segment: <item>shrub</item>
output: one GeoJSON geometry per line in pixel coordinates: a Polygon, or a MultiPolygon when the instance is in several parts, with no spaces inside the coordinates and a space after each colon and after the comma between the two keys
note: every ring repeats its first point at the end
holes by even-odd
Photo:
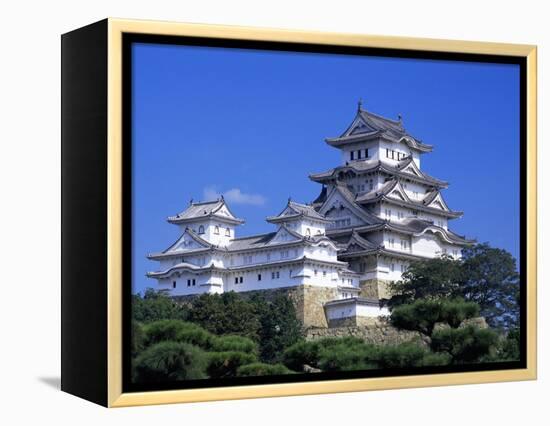
{"type": "Polygon", "coordinates": [[[466,319],[472,318],[478,316],[480,309],[478,304],[460,299],[454,299],[449,301],[442,301],[441,308],[441,321],[447,322],[451,327],[456,328],[466,319]]]}
{"type": "Polygon", "coordinates": [[[214,344],[217,339],[215,335],[212,334],[198,325],[187,322],[182,324],[182,327],[177,331],[175,339],[180,342],[186,342],[200,347],[207,350],[212,348],[214,344]]]}
{"type": "Polygon", "coordinates": [[[283,354],[284,364],[289,368],[296,371],[302,371],[304,363],[311,366],[317,366],[319,355],[320,346],[318,341],[314,341],[310,342],[306,341],[301,341],[286,349],[283,354]]]}
{"type": "Polygon", "coordinates": [[[443,363],[444,359],[439,356],[434,357],[431,352],[415,343],[409,342],[396,345],[381,346],[378,363],[380,368],[401,368],[416,367],[426,365],[442,365],[436,363],[440,362],[443,363]]]}
{"type": "Polygon", "coordinates": [[[421,299],[409,304],[399,306],[393,309],[391,315],[391,321],[393,325],[399,328],[410,330],[416,330],[429,335],[432,333],[435,323],[441,320],[441,302],[438,300],[421,299]]]}
{"type": "Polygon", "coordinates": [[[206,356],[202,350],[190,344],[167,341],[156,344],[148,348],[140,355],[135,360],[133,367],[134,377],[137,382],[162,382],[205,378],[206,356]]]}
{"type": "Polygon", "coordinates": [[[269,364],[258,362],[253,363],[241,366],[237,370],[237,376],[249,377],[252,376],[280,375],[287,374],[293,374],[294,372],[290,370],[282,364],[269,364]]]}
{"type": "Polygon", "coordinates": [[[217,352],[234,351],[256,354],[258,350],[257,344],[252,340],[248,338],[240,336],[234,335],[228,335],[215,338],[212,343],[212,350],[217,352]]]}
{"type": "Polygon", "coordinates": [[[456,329],[463,320],[474,317],[479,314],[479,306],[475,303],[457,299],[447,300],[419,299],[412,303],[401,305],[393,309],[391,316],[391,321],[394,326],[409,330],[415,330],[431,336],[434,327],[437,322],[445,322],[456,329]]]}
{"type": "Polygon", "coordinates": [[[161,320],[149,323],[144,326],[144,346],[147,347],[157,343],[168,341],[177,341],[177,337],[178,333],[185,329],[185,322],[178,320],[171,320],[161,320]]]}
{"type": "Polygon", "coordinates": [[[210,378],[233,377],[235,376],[238,368],[244,365],[253,363],[258,360],[254,354],[232,351],[227,351],[225,352],[213,352],[208,354],[208,361],[207,372],[210,378]]]}
{"type": "Polygon", "coordinates": [[[378,348],[373,345],[369,345],[362,342],[360,344],[347,342],[338,343],[334,344],[332,343],[321,347],[319,354],[319,359],[317,363],[319,368],[324,371],[343,371],[373,369],[377,367],[376,359],[378,358],[378,348]]]}
{"type": "Polygon", "coordinates": [[[496,351],[499,338],[497,334],[493,330],[487,329],[482,329],[472,326],[468,326],[463,328],[439,330],[433,333],[431,345],[432,349],[437,352],[444,352],[450,355],[453,364],[458,364],[479,362],[485,357],[493,355],[496,351]]]}

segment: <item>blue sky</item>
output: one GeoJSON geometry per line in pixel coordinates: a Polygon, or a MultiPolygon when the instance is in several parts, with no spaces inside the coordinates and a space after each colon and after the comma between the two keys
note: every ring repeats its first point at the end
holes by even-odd
{"type": "Polygon", "coordinates": [[[322,188],[307,178],[309,173],[324,171],[339,164],[339,151],[327,145],[323,138],[338,136],[354,118],[359,97],[365,109],[392,118],[402,115],[405,127],[410,134],[435,147],[433,152],[422,157],[422,170],[451,183],[444,196],[451,209],[464,211],[464,217],[450,222],[451,230],[507,250],[517,258],[519,253],[519,67],[514,65],[282,52],[143,44],[134,44],[133,49],[133,138],[132,143],[133,219],[133,260],[134,292],[154,286],[155,282],[145,277],[145,271],[156,269],[157,263],[146,259],[146,253],[166,249],[178,236],[177,228],[167,223],[166,217],[184,210],[191,199],[200,200],[223,193],[233,212],[247,222],[236,231],[239,236],[272,231],[274,226],[265,222],[265,217],[282,211],[289,196],[299,202],[311,202],[322,188]]]}

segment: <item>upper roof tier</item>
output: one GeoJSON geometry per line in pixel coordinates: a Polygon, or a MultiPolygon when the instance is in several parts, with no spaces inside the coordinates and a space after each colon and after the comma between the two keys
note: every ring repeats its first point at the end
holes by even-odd
{"type": "Polygon", "coordinates": [[[423,143],[408,133],[403,125],[402,119],[394,120],[384,117],[378,115],[363,109],[360,103],[358,109],[352,122],[344,132],[339,137],[324,139],[328,144],[335,147],[341,147],[345,145],[376,138],[383,138],[395,142],[405,142],[409,148],[423,153],[432,151],[433,147],[423,143]]]}
{"type": "Polygon", "coordinates": [[[177,215],[168,217],[168,222],[175,224],[183,224],[211,218],[214,218],[223,222],[236,225],[244,223],[244,220],[236,217],[231,211],[225,202],[225,201],[222,195],[219,199],[213,201],[199,202],[195,203],[191,201],[187,209],[177,215]]]}
{"type": "Polygon", "coordinates": [[[321,183],[327,183],[339,180],[339,176],[343,173],[351,172],[358,175],[376,172],[383,172],[389,175],[411,180],[430,186],[440,188],[444,188],[448,187],[448,182],[435,178],[420,170],[411,157],[407,157],[398,161],[395,166],[390,164],[385,163],[379,160],[368,160],[352,162],[344,166],[339,166],[322,173],[310,174],[309,177],[313,181],[321,183]]]}

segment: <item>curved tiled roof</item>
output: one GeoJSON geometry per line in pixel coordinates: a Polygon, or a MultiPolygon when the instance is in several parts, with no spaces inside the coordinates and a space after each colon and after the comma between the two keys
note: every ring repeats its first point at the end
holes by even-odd
{"type": "Polygon", "coordinates": [[[422,152],[430,152],[433,147],[423,143],[408,133],[404,127],[401,119],[397,120],[393,120],[373,113],[363,109],[359,108],[355,117],[352,123],[341,136],[334,138],[327,138],[326,141],[330,146],[340,146],[366,139],[366,138],[381,137],[397,142],[404,142],[412,149],[422,152]],[[360,123],[354,127],[355,123],[360,123]]]}
{"type": "Polygon", "coordinates": [[[214,201],[199,202],[195,203],[191,201],[187,209],[176,215],[168,217],[168,222],[176,224],[189,222],[204,218],[213,217],[218,219],[227,221],[234,224],[244,223],[244,220],[235,217],[225,202],[224,198],[222,197],[214,201]],[[230,216],[223,215],[219,213],[223,206],[229,211],[230,216]]]}
{"type": "Polygon", "coordinates": [[[448,182],[435,178],[419,170],[420,176],[403,171],[403,170],[412,160],[409,156],[396,166],[392,166],[379,160],[366,160],[350,162],[345,166],[339,166],[324,172],[308,175],[311,180],[321,183],[337,179],[340,172],[346,172],[350,171],[359,174],[380,171],[403,178],[433,186],[440,188],[444,188],[448,186],[448,182]]]}
{"type": "Polygon", "coordinates": [[[314,220],[324,222],[331,222],[325,216],[316,211],[314,207],[311,205],[304,204],[295,202],[289,199],[287,206],[276,216],[272,216],[265,218],[269,222],[275,223],[288,220],[305,217],[314,220]],[[282,214],[289,210],[290,210],[291,214],[282,214]]]}

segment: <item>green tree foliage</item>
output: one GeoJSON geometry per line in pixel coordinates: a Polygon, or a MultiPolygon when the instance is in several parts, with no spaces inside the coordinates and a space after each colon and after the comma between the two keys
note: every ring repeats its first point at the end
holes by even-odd
{"type": "Polygon", "coordinates": [[[245,377],[256,376],[277,375],[290,374],[294,373],[282,364],[269,364],[258,362],[249,364],[238,367],[236,372],[237,376],[245,377]]]}
{"type": "Polygon", "coordinates": [[[302,338],[301,329],[301,324],[298,320],[294,306],[291,300],[287,297],[283,295],[277,295],[273,299],[267,300],[261,296],[257,295],[251,301],[254,305],[259,317],[260,327],[258,332],[259,336],[260,354],[263,361],[271,363],[281,361],[282,354],[283,350],[297,342],[302,338]]]}
{"type": "Polygon", "coordinates": [[[514,328],[508,332],[506,338],[502,339],[499,349],[497,360],[502,361],[514,361],[520,359],[520,332],[519,328],[514,328]]]}
{"type": "Polygon", "coordinates": [[[212,343],[212,350],[218,352],[232,351],[236,351],[254,354],[258,354],[258,347],[257,343],[252,340],[248,338],[236,335],[227,335],[215,338],[212,343]]]}
{"type": "Polygon", "coordinates": [[[319,356],[319,352],[321,348],[320,343],[320,339],[316,341],[300,341],[286,349],[283,354],[283,361],[286,366],[295,371],[302,371],[304,365],[315,366],[318,364],[319,356]]]}
{"type": "Polygon", "coordinates": [[[415,343],[409,342],[396,345],[380,346],[377,361],[377,367],[382,369],[389,368],[405,368],[425,366],[446,365],[450,362],[448,355],[432,353],[427,349],[415,343]]]}
{"type": "Polygon", "coordinates": [[[314,365],[324,371],[339,371],[362,370],[376,368],[379,355],[379,351],[376,346],[365,344],[362,340],[354,338],[335,338],[331,339],[324,339],[320,342],[320,346],[317,359],[314,365]]]}
{"type": "Polygon", "coordinates": [[[392,324],[399,328],[419,331],[427,335],[431,335],[435,324],[439,322],[444,322],[455,328],[459,326],[464,319],[475,317],[479,314],[479,308],[477,304],[459,299],[418,299],[411,303],[398,306],[392,310],[391,319],[392,324]]]}
{"type": "Polygon", "coordinates": [[[486,242],[464,249],[462,259],[456,260],[448,256],[412,262],[400,281],[391,284],[391,289],[394,294],[389,301],[389,306],[394,307],[405,304],[409,304],[419,299],[428,299],[463,298],[467,301],[477,303],[480,308],[480,313],[491,327],[509,329],[517,326],[519,318],[519,277],[516,267],[516,261],[510,253],[504,250],[490,247],[486,242]]]}
{"type": "Polygon", "coordinates": [[[402,280],[392,283],[390,287],[393,295],[389,301],[390,306],[394,306],[411,303],[419,299],[435,299],[452,297],[456,295],[463,280],[463,272],[461,262],[445,255],[438,258],[424,260],[411,262],[406,272],[402,273],[402,280]]]}
{"type": "Polygon", "coordinates": [[[160,292],[157,292],[151,289],[147,289],[142,297],[140,294],[132,296],[132,318],[136,321],[144,323],[167,319],[172,319],[185,320],[187,317],[187,309],[184,307],[174,302],[171,298],[160,292]]]}
{"type": "Polygon", "coordinates": [[[499,337],[497,333],[490,329],[482,329],[472,326],[468,326],[456,329],[451,328],[435,331],[431,337],[431,347],[435,352],[446,353],[451,357],[451,364],[459,364],[481,362],[488,357],[494,356],[499,342],[499,337]]]}
{"type": "Polygon", "coordinates": [[[460,287],[460,294],[467,300],[477,303],[481,309],[481,313],[491,327],[510,329],[518,325],[519,317],[519,277],[516,266],[516,261],[512,255],[505,250],[491,247],[485,242],[463,250],[462,268],[464,272],[464,280],[460,287]]]}
{"type": "Polygon", "coordinates": [[[414,342],[405,343],[397,345],[377,345],[369,344],[358,338],[349,337],[329,338],[306,342],[300,342],[287,349],[284,354],[284,362],[286,366],[296,371],[302,371],[304,364],[325,371],[339,371],[396,368],[402,368],[432,365],[447,365],[452,358],[444,353],[434,353],[414,342]]]}
{"type": "Polygon", "coordinates": [[[144,382],[148,383],[157,382],[164,382],[206,378],[206,374],[207,358],[203,351],[195,346],[189,344],[170,341],[165,341],[154,345],[148,348],[139,355],[135,360],[133,366],[134,376],[135,382],[144,382]]]}
{"type": "Polygon", "coordinates": [[[236,334],[247,337],[257,341],[260,327],[260,323],[255,308],[253,304],[245,300],[235,292],[229,292],[218,295],[213,295],[203,294],[193,301],[192,306],[189,312],[188,320],[196,324],[217,335],[232,334],[236,334]]]}
{"type": "Polygon", "coordinates": [[[142,324],[136,321],[132,321],[131,340],[131,353],[133,358],[144,349],[145,343],[145,335],[142,324]]]}
{"type": "Polygon", "coordinates": [[[208,354],[208,361],[207,372],[209,377],[214,378],[232,377],[236,376],[238,368],[247,364],[250,364],[257,361],[256,355],[254,354],[235,351],[227,351],[223,352],[212,352],[208,354]]]}

